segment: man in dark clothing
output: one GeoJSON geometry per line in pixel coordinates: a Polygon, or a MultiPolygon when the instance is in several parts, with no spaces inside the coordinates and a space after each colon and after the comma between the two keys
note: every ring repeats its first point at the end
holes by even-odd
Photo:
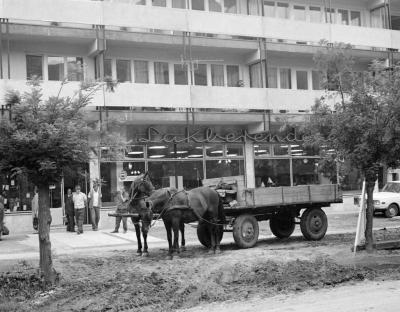
{"type": "MultiPolygon", "coordinates": [[[[121,213],[119,214],[128,213],[129,199],[129,193],[124,190],[118,192],[115,199],[117,206],[116,213],[121,213]]],[[[127,217],[117,216],[116,219],[115,225],[115,229],[110,233],[118,233],[121,221],[123,222],[123,225],[124,233],[126,233],[128,229],[127,226],[127,217]]]]}
{"type": "Polygon", "coordinates": [[[74,207],[72,190],[70,189],[67,190],[67,195],[65,198],[65,211],[67,219],[67,231],[72,232],[76,231],[75,230],[74,213],[74,207]]]}

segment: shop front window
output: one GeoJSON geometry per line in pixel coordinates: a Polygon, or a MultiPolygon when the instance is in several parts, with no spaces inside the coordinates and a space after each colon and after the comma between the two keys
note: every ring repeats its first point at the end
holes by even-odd
{"type": "Polygon", "coordinates": [[[27,79],[31,79],[34,77],[41,79],[43,79],[43,58],[42,56],[34,55],[26,55],[26,63],[27,79]]]}
{"type": "Polygon", "coordinates": [[[207,145],[205,146],[206,150],[206,155],[210,157],[222,157],[224,154],[224,145],[222,144],[217,144],[213,145],[207,145]]]}
{"type": "Polygon", "coordinates": [[[256,157],[259,156],[271,156],[271,145],[269,144],[255,144],[254,147],[254,154],[256,157]]]}
{"type": "Polygon", "coordinates": [[[293,185],[300,185],[319,184],[318,175],[318,159],[304,158],[301,158],[292,160],[293,172],[293,185]]]}
{"type": "Polygon", "coordinates": [[[226,156],[228,157],[243,156],[243,145],[239,144],[227,144],[226,156]]]}
{"type": "Polygon", "coordinates": [[[244,161],[236,159],[221,159],[217,160],[206,160],[206,178],[213,178],[226,177],[233,176],[244,175],[244,161]]]}
{"type": "Polygon", "coordinates": [[[145,173],[145,163],[143,162],[123,162],[123,166],[122,164],[123,169],[127,174],[127,178],[124,179],[130,180],[127,182],[132,182],[134,178],[140,175],[141,174],[145,173]]]}
{"type": "Polygon", "coordinates": [[[125,151],[125,158],[129,158],[136,159],[144,158],[144,146],[138,145],[134,145],[130,146],[127,146],[126,150],[125,151]]]}
{"type": "Polygon", "coordinates": [[[256,159],[254,163],[255,165],[255,179],[256,187],[265,187],[286,186],[291,186],[290,175],[290,159],[256,159]]]}
{"type": "Polygon", "coordinates": [[[113,162],[106,162],[100,164],[100,174],[102,182],[101,190],[102,196],[102,201],[105,202],[113,202],[113,194],[117,189],[118,185],[117,176],[117,163],[113,162]]]}
{"type": "Polygon", "coordinates": [[[273,147],[273,152],[274,156],[278,156],[289,155],[289,145],[285,144],[274,144],[273,147]]]}

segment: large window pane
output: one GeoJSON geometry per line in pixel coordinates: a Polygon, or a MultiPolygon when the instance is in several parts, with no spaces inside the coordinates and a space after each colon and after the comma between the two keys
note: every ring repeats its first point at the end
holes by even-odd
{"type": "Polygon", "coordinates": [[[239,156],[243,156],[243,145],[241,144],[227,144],[226,149],[226,156],[231,157],[239,156]]]}
{"type": "Polygon", "coordinates": [[[169,84],[169,74],[168,63],[166,62],[154,62],[155,84],[169,84]]]}
{"type": "Polygon", "coordinates": [[[209,0],[209,10],[211,11],[218,12],[222,12],[222,0],[209,0]]]}
{"type": "Polygon", "coordinates": [[[136,159],[140,158],[138,159],[144,158],[144,146],[138,145],[129,145],[131,146],[127,146],[125,150],[125,158],[136,159]]]}
{"type": "Polygon", "coordinates": [[[237,13],[237,7],[236,0],[224,0],[224,11],[227,13],[237,13]]]}
{"type": "Polygon", "coordinates": [[[145,163],[143,162],[123,162],[123,169],[127,174],[128,178],[134,178],[134,177],[139,175],[145,173],[145,163]]]}
{"type": "Polygon", "coordinates": [[[262,88],[263,86],[262,70],[260,61],[259,62],[249,66],[250,74],[250,87],[253,88],[262,88]]]}
{"type": "Polygon", "coordinates": [[[195,10],[203,10],[204,12],[205,8],[204,5],[204,0],[191,0],[192,5],[192,9],[195,10]]]}
{"type": "Polygon", "coordinates": [[[316,159],[302,158],[304,159],[293,159],[293,185],[302,185],[317,184],[319,183],[318,178],[318,160],[316,159]]]}
{"type": "Polygon", "coordinates": [[[272,1],[265,1],[263,2],[264,6],[264,16],[269,17],[275,17],[275,3],[272,1]]]}
{"type": "Polygon", "coordinates": [[[285,18],[285,19],[289,18],[289,12],[288,3],[277,3],[276,12],[276,16],[279,18],[285,18]]]}
{"type": "Polygon", "coordinates": [[[186,0],[172,0],[172,8],[180,8],[185,9],[186,7],[186,0]]]}
{"type": "Polygon", "coordinates": [[[283,89],[291,89],[291,69],[280,68],[280,88],[283,89]]]}
{"type": "Polygon", "coordinates": [[[307,90],[308,88],[308,79],[307,75],[308,75],[307,71],[296,71],[296,75],[297,87],[298,90],[307,90]]]}
{"type": "Polygon", "coordinates": [[[67,70],[68,80],[71,81],[82,81],[83,79],[83,59],[80,57],[67,57],[67,70]]]}
{"type": "Polygon", "coordinates": [[[27,55],[26,58],[27,79],[31,79],[34,77],[41,79],[43,78],[43,56],[27,55]]]}
{"type": "Polygon", "coordinates": [[[149,82],[148,61],[134,61],[134,69],[135,83],[149,83],[149,82]]]}
{"type": "Polygon", "coordinates": [[[251,15],[262,15],[259,12],[258,4],[258,0],[248,0],[248,10],[249,10],[248,14],[251,15]]]}
{"type": "Polygon", "coordinates": [[[152,0],[152,5],[155,6],[166,7],[166,0],[152,0]]]}
{"type": "Polygon", "coordinates": [[[205,147],[206,151],[206,155],[210,157],[223,157],[224,153],[224,145],[222,144],[215,144],[211,145],[206,145],[205,147]]]}
{"type": "Polygon", "coordinates": [[[294,5],[293,9],[294,19],[296,20],[300,20],[305,21],[306,19],[306,15],[305,6],[294,5]]]}
{"type": "Polygon", "coordinates": [[[174,64],[174,76],[175,84],[178,85],[186,85],[188,84],[188,80],[187,69],[186,65],[178,64],[174,64]]]}
{"type": "Polygon", "coordinates": [[[351,11],[351,25],[356,26],[361,26],[361,13],[358,11],[351,11]]]}
{"type": "Polygon", "coordinates": [[[224,66],[222,65],[211,64],[212,85],[215,86],[224,86],[224,66]]]}
{"type": "Polygon", "coordinates": [[[286,186],[290,186],[290,159],[257,159],[254,161],[255,167],[255,179],[256,187],[263,187],[286,186]]]}
{"type": "Polygon", "coordinates": [[[319,23],[322,21],[321,18],[321,9],[320,7],[310,6],[309,8],[310,22],[319,23]]]}
{"type": "Polygon", "coordinates": [[[111,59],[105,59],[104,62],[104,77],[112,77],[112,63],[111,59]]]}
{"type": "Polygon", "coordinates": [[[259,157],[266,157],[271,156],[271,148],[272,148],[271,144],[255,144],[254,147],[254,156],[259,157]]]}
{"type": "Polygon", "coordinates": [[[334,23],[335,21],[335,9],[333,8],[325,8],[326,20],[327,23],[334,23]]]}
{"type": "Polygon", "coordinates": [[[238,87],[239,85],[239,66],[235,65],[228,65],[226,66],[227,70],[227,83],[228,87],[238,87]]]}
{"type": "Polygon", "coordinates": [[[320,90],[322,89],[321,84],[321,77],[320,72],[316,71],[312,71],[312,86],[313,90],[320,90]]]}
{"type": "Polygon", "coordinates": [[[131,81],[131,62],[128,60],[117,60],[116,63],[117,78],[118,82],[126,82],[131,81]]]}
{"type": "Polygon", "coordinates": [[[194,75],[195,85],[206,86],[207,84],[207,65],[205,64],[197,64],[199,65],[195,66],[194,75]]]}
{"type": "Polygon", "coordinates": [[[274,144],[272,145],[273,155],[276,156],[282,156],[289,155],[289,145],[287,144],[274,144]]]}
{"type": "Polygon", "coordinates": [[[349,15],[347,10],[340,9],[339,8],[337,12],[338,16],[338,21],[336,21],[340,24],[347,25],[349,24],[349,15]]]}
{"type": "Polygon", "coordinates": [[[268,88],[277,88],[277,68],[273,67],[271,67],[267,69],[268,77],[268,88]]]}
{"type": "Polygon", "coordinates": [[[218,160],[206,160],[206,178],[214,178],[234,176],[243,175],[244,173],[244,160],[224,159],[218,160]]]}
{"type": "Polygon", "coordinates": [[[61,81],[65,78],[64,67],[64,57],[49,56],[48,59],[48,80],[57,81],[61,81]]]}

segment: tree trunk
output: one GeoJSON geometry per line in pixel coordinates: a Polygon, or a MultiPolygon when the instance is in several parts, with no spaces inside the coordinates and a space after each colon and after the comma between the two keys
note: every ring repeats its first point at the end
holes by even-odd
{"type": "Polygon", "coordinates": [[[50,227],[52,219],[51,216],[49,204],[49,194],[48,185],[39,185],[39,199],[38,220],[39,240],[40,262],[40,271],[46,283],[51,285],[55,283],[58,275],[53,266],[51,249],[50,234],[50,227]]]}
{"type": "Polygon", "coordinates": [[[366,182],[367,200],[366,219],[365,236],[366,244],[365,242],[366,250],[368,253],[372,253],[374,249],[373,246],[373,214],[374,210],[373,199],[373,193],[375,184],[376,176],[375,174],[371,175],[366,174],[366,182]]]}

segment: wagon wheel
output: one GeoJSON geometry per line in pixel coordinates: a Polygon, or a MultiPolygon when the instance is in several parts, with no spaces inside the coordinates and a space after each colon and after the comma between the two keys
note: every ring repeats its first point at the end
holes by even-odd
{"type": "Polygon", "coordinates": [[[324,237],[327,230],[328,224],[327,217],[324,211],[320,208],[307,208],[303,213],[301,217],[300,224],[301,231],[304,237],[308,240],[319,240],[324,237]]]}
{"type": "Polygon", "coordinates": [[[278,214],[278,215],[271,218],[269,222],[270,228],[272,233],[278,238],[288,238],[294,232],[295,226],[295,218],[288,214],[278,214]]]}
{"type": "MultiPolygon", "coordinates": [[[[209,248],[211,247],[211,241],[210,234],[207,228],[207,224],[203,223],[199,223],[197,227],[197,236],[201,244],[206,247],[209,248]]],[[[219,242],[221,242],[223,235],[223,231],[221,228],[218,233],[219,237],[218,235],[219,242]]]]}
{"type": "Polygon", "coordinates": [[[233,236],[236,244],[241,248],[250,248],[254,246],[257,242],[259,234],[259,227],[258,222],[254,216],[248,215],[240,215],[235,221],[233,227],[233,236]]]}

